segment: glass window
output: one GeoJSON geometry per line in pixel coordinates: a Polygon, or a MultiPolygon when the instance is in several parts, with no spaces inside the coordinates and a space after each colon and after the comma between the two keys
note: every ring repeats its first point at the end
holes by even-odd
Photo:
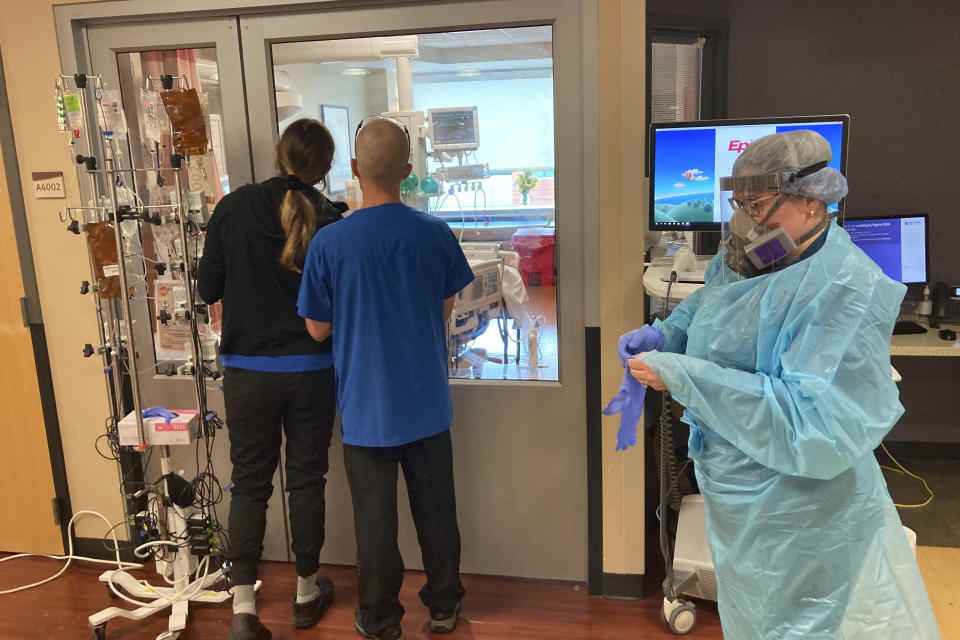
{"type": "Polygon", "coordinates": [[[415,180],[406,185],[403,196],[409,205],[444,219],[458,237],[477,278],[458,295],[449,330],[450,377],[523,380],[559,380],[555,267],[555,173],[552,27],[527,27],[277,44],[272,46],[279,132],[302,116],[320,119],[330,128],[338,145],[327,187],[329,197],[354,204],[355,197],[348,170],[356,125],[367,115],[391,115],[404,122],[411,134],[415,180]]]}
{"type": "Polygon", "coordinates": [[[686,42],[664,42],[652,41],[651,46],[651,118],[653,122],[688,121],[700,119],[701,78],[702,60],[702,38],[696,36],[676,37],[672,40],[686,39],[686,42]]]}

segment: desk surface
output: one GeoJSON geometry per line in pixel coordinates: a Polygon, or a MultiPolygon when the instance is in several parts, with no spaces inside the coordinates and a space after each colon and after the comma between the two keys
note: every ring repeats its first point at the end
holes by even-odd
{"type": "MultiPolygon", "coordinates": [[[[929,330],[924,334],[915,334],[893,335],[891,341],[890,352],[892,356],[960,357],[960,341],[950,341],[942,340],[939,336],[940,329],[932,329],[926,320],[921,318],[909,318],[929,330]]],[[[960,333],[960,325],[952,323],[941,323],[941,328],[951,329],[960,333]]]]}
{"type": "MultiPolygon", "coordinates": [[[[684,298],[703,286],[702,282],[693,283],[689,282],[676,282],[672,286],[662,278],[669,277],[673,261],[662,260],[652,264],[646,264],[643,276],[643,284],[646,294],[653,297],[666,298],[669,289],[670,300],[676,302],[684,298]]],[[[707,257],[697,256],[698,268],[705,269],[708,261],[707,257]]]]}
{"type": "MultiPolygon", "coordinates": [[[[960,357],[960,340],[952,342],[939,338],[939,329],[931,329],[925,317],[911,317],[906,319],[912,320],[929,330],[923,334],[914,334],[892,335],[889,353],[893,356],[954,357],[960,357]]],[[[669,283],[661,281],[661,276],[669,274],[671,266],[647,265],[643,277],[643,282],[647,295],[666,298],[669,283]]],[[[670,290],[670,300],[679,301],[703,285],[679,282],[674,284],[670,290]]],[[[960,323],[941,323],[941,328],[951,329],[960,334],[960,323]]]]}

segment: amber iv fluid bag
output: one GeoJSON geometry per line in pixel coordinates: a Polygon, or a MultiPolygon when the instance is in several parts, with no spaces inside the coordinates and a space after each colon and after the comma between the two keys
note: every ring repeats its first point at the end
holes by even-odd
{"type": "Polygon", "coordinates": [[[106,223],[91,223],[86,225],[86,232],[96,274],[99,294],[102,299],[116,299],[120,297],[121,288],[114,232],[114,228],[106,223]]]}
{"type": "Polygon", "coordinates": [[[173,146],[178,154],[198,155],[206,153],[208,139],[203,115],[198,94],[195,89],[161,92],[160,96],[173,129],[173,146]]]}

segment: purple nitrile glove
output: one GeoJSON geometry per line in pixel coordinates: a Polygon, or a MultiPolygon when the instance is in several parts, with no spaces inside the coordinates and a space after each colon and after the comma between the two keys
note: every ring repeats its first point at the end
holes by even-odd
{"type": "Polygon", "coordinates": [[[615,450],[624,450],[636,444],[637,436],[637,428],[644,404],[647,388],[640,384],[627,370],[618,393],[601,412],[605,415],[613,415],[620,413],[621,417],[615,450]]]}
{"type": "Polygon", "coordinates": [[[648,325],[635,329],[624,334],[618,339],[617,350],[622,366],[626,367],[626,361],[639,353],[650,351],[659,350],[663,344],[663,335],[659,329],[648,325]]]}
{"type": "Polygon", "coordinates": [[[177,418],[178,414],[170,411],[161,406],[153,406],[155,407],[150,407],[142,411],[142,417],[146,418],[151,417],[160,417],[165,419],[166,423],[170,423],[172,419],[177,418]]]}

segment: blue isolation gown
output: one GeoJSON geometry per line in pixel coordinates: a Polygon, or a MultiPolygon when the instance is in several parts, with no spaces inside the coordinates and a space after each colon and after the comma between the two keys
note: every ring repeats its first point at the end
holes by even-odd
{"type": "Polygon", "coordinates": [[[681,302],[665,322],[656,324],[665,336],[664,350],[642,356],[686,410],[683,420],[691,426],[689,449],[706,507],[708,537],[718,581],[718,603],[724,635],[730,640],[854,640],[924,640],[940,638],[922,579],[873,452],[904,411],[891,375],[889,352],[891,332],[906,288],[886,277],[837,224],[832,224],[823,246],[810,257],[773,273],[743,280],[722,263],[722,252],[708,267],[705,286],[681,302]]]}

